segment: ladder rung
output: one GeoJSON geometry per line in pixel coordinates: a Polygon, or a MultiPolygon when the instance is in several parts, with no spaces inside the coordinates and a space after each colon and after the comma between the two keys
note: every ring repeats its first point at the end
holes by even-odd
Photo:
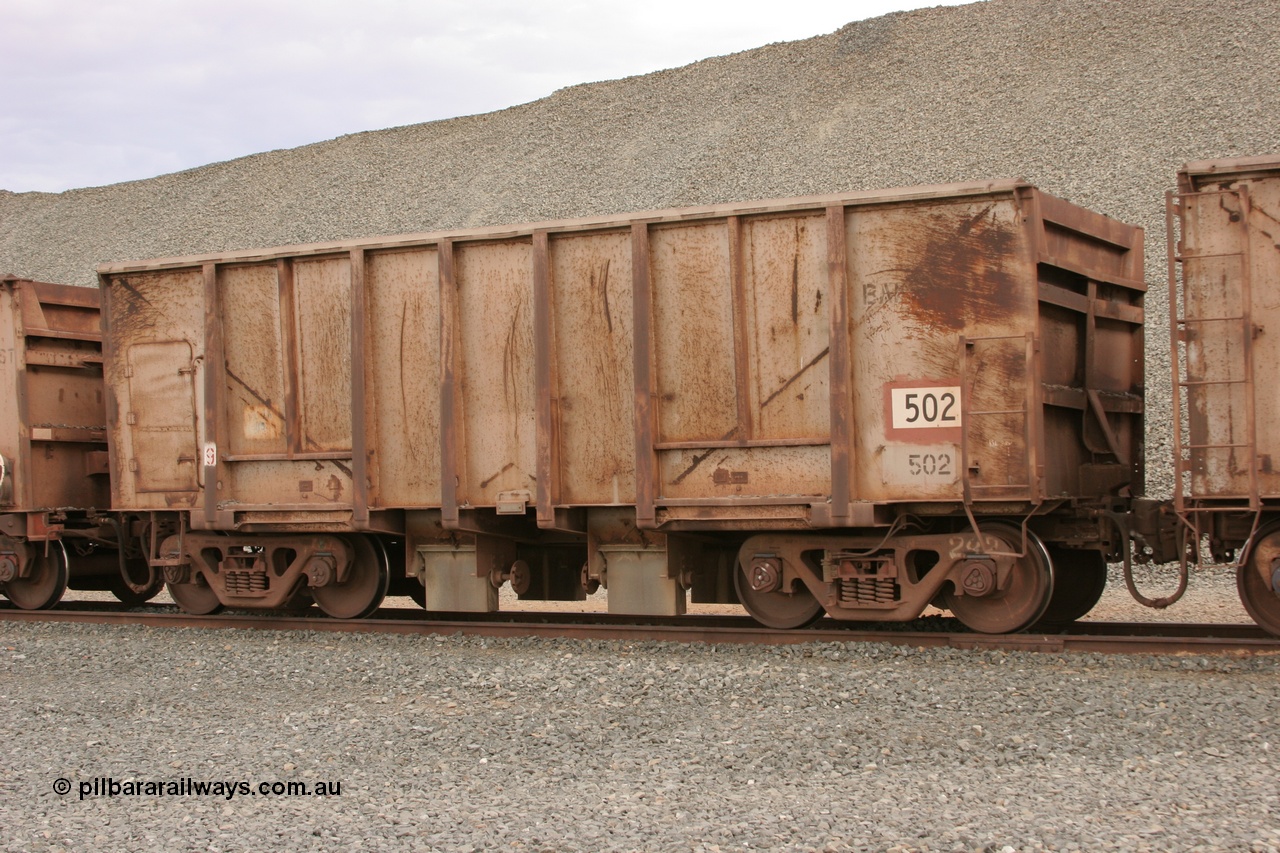
{"type": "Polygon", "coordinates": [[[1188,444],[1182,446],[1187,449],[1215,449],[1238,448],[1249,448],[1250,444],[1188,444]]]}
{"type": "Polygon", "coordinates": [[[1191,323],[1225,322],[1228,321],[1242,321],[1246,318],[1242,316],[1224,316],[1222,317],[1205,317],[1201,318],[1189,317],[1179,318],[1178,322],[1182,324],[1191,323]]]}
{"type": "Polygon", "coordinates": [[[975,411],[971,411],[967,414],[971,416],[984,415],[1008,415],[1010,414],[1025,415],[1027,411],[1024,407],[1023,409],[1009,410],[997,410],[975,411]]]}
{"type": "Polygon", "coordinates": [[[1222,258],[1237,257],[1244,258],[1244,252],[1223,252],[1219,253],[1191,254],[1193,255],[1180,254],[1175,257],[1179,261],[1222,258]]]}
{"type": "Polygon", "coordinates": [[[1249,381],[1246,379],[1229,379],[1227,380],[1196,380],[1182,381],[1177,384],[1182,387],[1216,385],[1245,384],[1249,381]]]}
{"type": "Polygon", "coordinates": [[[989,485],[970,484],[970,490],[1025,490],[1031,488],[1030,484],[1011,484],[989,485]]]}

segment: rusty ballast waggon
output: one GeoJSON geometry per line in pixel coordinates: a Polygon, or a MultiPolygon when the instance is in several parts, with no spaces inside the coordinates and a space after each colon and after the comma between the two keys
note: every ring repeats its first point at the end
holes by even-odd
{"type": "Polygon", "coordinates": [[[1175,430],[1175,509],[1183,524],[1181,560],[1198,559],[1202,540],[1217,561],[1236,560],[1239,595],[1250,617],[1271,633],[1280,635],[1280,444],[1280,412],[1276,368],[1280,361],[1280,156],[1187,163],[1178,173],[1178,188],[1168,196],[1175,430]]]}
{"type": "Polygon", "coordinates": [[[127,554],[118,547],[131,538],[118,517],[105,513],[110,504],[98,292],[93,290],[6,276],[0,279],[0,384],[6,401],[0,411],[0,593],[22,609],[44,609],[56,604],[69,584],[79,589],[111,589],[123,602],[138,603],[157,593],[160,584],[137,553],[127,554]]]}
{"type": "Polygon", "coordinates": [[[183,608],[286,607],[312,599],[333,616],[366,615],[389,589],[415,593],[430,611],[491,611],[506,581],[524,598],[575,599],[603,583],[612,612],[679,615],[687,601],[741,601],[760,622],[784,628],[827,614],[846,620],[908,620],[936,602],[979,631],[1004,632],[1084,614],[1102,593],[1107,560],[1125,547],[1117,513],[1142,487],[1143,297],[1142,232],[1013,180],[862,193],[101,266],[114,508],[147,517],[150,559],[183,608]]]}

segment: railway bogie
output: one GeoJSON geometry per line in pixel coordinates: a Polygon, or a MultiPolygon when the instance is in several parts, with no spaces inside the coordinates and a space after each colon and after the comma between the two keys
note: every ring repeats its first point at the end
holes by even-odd
{"type": "Polygon", "coordinates": [[[314,602],[323,612],[336,618],[353,619],[372,615],[390,590],[391,566],[384,543],[377,537],[358,534],[245,534],[196,531],[168,536],[156,551],[153,563],[163,569],[163,576],[172,597],[188,612],[204,614],[225,606],[246,609],[296,609],[314,602]]]}

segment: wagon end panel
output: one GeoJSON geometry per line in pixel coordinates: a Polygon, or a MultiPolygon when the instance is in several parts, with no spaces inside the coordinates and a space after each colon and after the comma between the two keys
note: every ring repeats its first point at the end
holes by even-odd
{"type": "Polygon", "coordinates": [[[19,306],[16,296],[14,283],[6,281],[0,284],[0,387],[7,398],[14,403],[0,407],[0,462],[4,469],[0,474],[0,508],[9,509],[25,503],[20,496],[25,494],[25,471],[17,464],[22,452],[21,419],[19,411],[22,397],[18,392],[18,375],[17,327],[19,306]]]}
{"type": "Polygon", "coordinates": [[[107,395],[107,421],[112,474],[112,507],[125,510],[159,510],[194,506],[198,500],[202,469],[198,464],[205,367],[204,300],[204,272],[199,267],[169,270],[102,274],[99,279],[104,311],[105,380],[107,395]]]}
{"type": "Polygon", "coordinates": [[[1144,325],[1143,231],[1037,191],[1027,191],[1027,211],[1037,266],[1039,310],[1040,381],[1044,404],[1044,480],[1046,497],[1076,497],[1098,500],[1142,494],[1144,483],[1144,325]]]}
{"type": "Polygon", "coordinates": [[[0,507],[33,510],[60,508],[105,508],[110,498],[106,473],[105,415],[98,296],[96,290],[7,277],[0,282],[0,384],[8,401],[0,415],[0,456],[4,456],[0,476],[0,507]]]}
{"type": "Polygon", "coordinates": [[[1181,231],[1175,250],[1181,269],[1171,265],[1173,295],[1181,297],[1181,313],[1174,318],[1174,348],[1185,427],[1180,433],[1179,499],[1208,500],[1257,508],[1261,501],[1280,497],[1280,417],[1280,401],[1274,393],[1274,365],[1280,362],[1280,336],[1271,331],[1280,327],[1280,242],[1276,238],[1280,209],[1280,162],[1271,157],[1189,164],[1178,175],[1181,192],[1176,210],[1181,231]]]}

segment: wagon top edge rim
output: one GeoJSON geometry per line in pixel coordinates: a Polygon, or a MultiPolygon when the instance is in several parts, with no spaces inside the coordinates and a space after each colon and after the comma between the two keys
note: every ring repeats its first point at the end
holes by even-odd
{"type": "Polygon", "coordinates": [[[1250,172],[1280,171],[1280,153],[1261,156],[1190,161],[1184,164],[1179,170],[1179,176],[1195,177],[1214,176],[1222,176],[1250,172]]]}
{"type": "Polygon", "coordinates": [[[665,209],[517,224],[454,229],[289,245],[215,253],[108,262],[97,265],[96,272],[102,276],[214,264],[265,262],[282,258],[342,253],[354,250],[374,250],[406,248],[448,241],[476,242],[526,236],[539,232],[616,229],[639,223],[662,224],[739,215],[743,216],[791,213],[808,210],[817,212],[836,205],[853,206],[900,203],[982,196],[1012,195],[1021,190],[1029,190],[1053,198],[1024,179],[1018,178],[917,186],[665,209]]]}

